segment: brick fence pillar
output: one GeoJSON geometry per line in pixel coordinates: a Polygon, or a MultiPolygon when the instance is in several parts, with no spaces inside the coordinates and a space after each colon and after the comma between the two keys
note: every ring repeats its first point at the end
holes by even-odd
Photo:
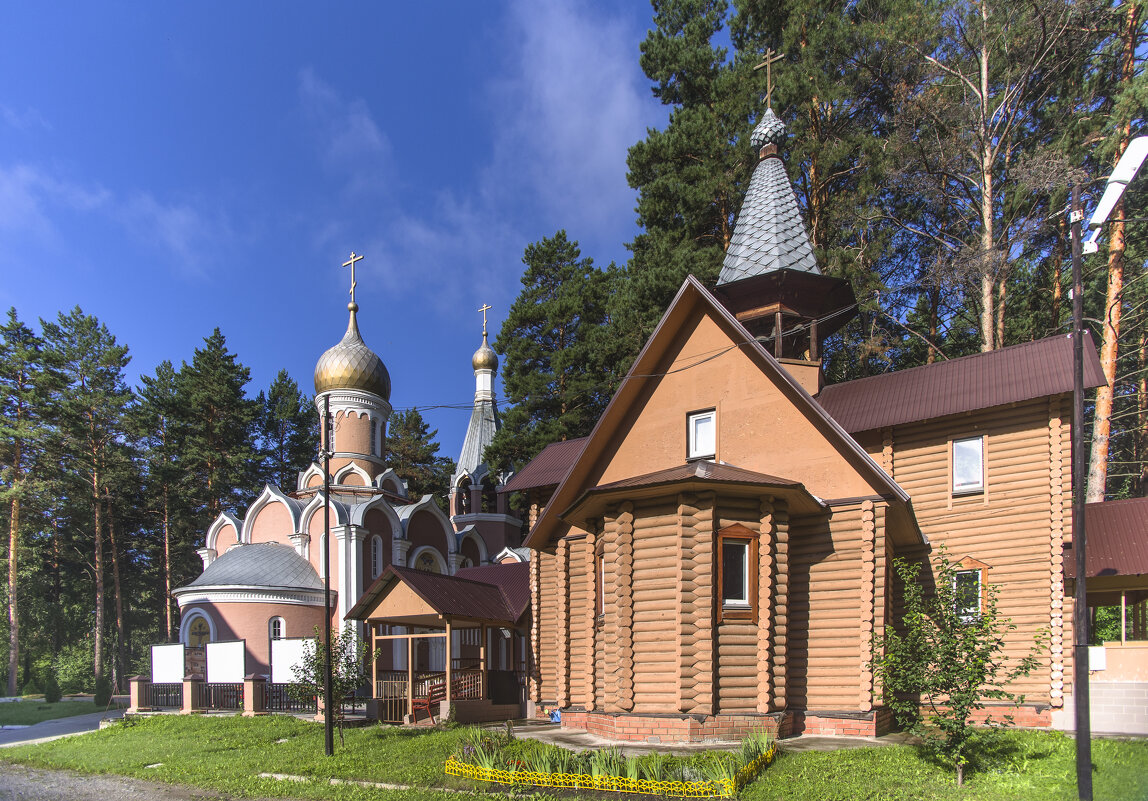
{"type": "Polygon", "coordinates": [[[251,674],[244,677],[243,688],[243,716],[248,717],[267,714],[265,703],[265,695],[266,677],[261,674],[251,674]]]}
{"type": "Polygon", "coordinates": [[[188,714],[203,711],[204,707],[202,698],[204,681],[202,676],[198,674],[192,674],[185,677],[182,684],[182,703],[181,714],[188,714]]]}
{"type": "Polygon", "coordinates": [[[133,713],[151,711],[152,707],[151,702],[151,681],[149,677],[138,675],[130,678],[130,703],[127,713],[133,713]]]}

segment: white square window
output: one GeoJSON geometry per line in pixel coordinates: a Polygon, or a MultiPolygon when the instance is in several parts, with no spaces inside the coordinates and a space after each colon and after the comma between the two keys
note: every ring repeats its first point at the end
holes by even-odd
{"type": "Polygon", "coordinates": [[[688,450],[687,455],[689,459],[702,458],[712,458],[716,453],[716,410],[691,413],[688,417],[688,450]]]}
{"type": "Polygon", "coordinates": [[[975,437],[966,439],[954,440],[952,444],[952,492],[957,494],[984,492],[984,437],[975,437]]]}
{"type": "Polygon", "coordinates": [[[721,543],[722,573],[722,603],[725,608],[736,608],[748,609],[750,605],[749,582],[749,540],[723,539],[721,543]]]}

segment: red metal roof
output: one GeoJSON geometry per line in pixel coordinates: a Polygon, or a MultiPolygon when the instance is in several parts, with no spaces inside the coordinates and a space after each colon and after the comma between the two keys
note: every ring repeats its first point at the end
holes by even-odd
{"type": "MultiPolygon", "coordinates": [[[[1073,386],[1073,347],[1071,336],[1061,335],[965,357],[828,386],[815,399],[847,432],[855,433],[1070,392],[1073,386]]],[[[1084,378],[1087,389],[1104,383],[1094,345],[1089,335],[1084,344],[1084,378]]]]}
{"type": "Polygon", "coordinates": [[[360,619],[397,580],[405,583],[440,615],[503,622],[514,626],[529,605],[529,566],[525,564],[491,565],[485,568],[471,568],[471,577],[460,575],[450,576],[431,573],[405,567],[389,566],[372,584],[345,617],[349,619],[360,619]],[[475,571],[483,571],[481,580],[474,578],[475,571]],[[527,600],[522,602],[523,593],[527,600]]]}
{"type": "Polygon", "coordinates": [[[504,485],[502,492],[521,491],[534,488],[559,484],[569,471],[583,450],[588,438],[583,437],[552,443],[547,446],[504,485]]]}
{"type": "Polygon", "coordinates": [[[790,487],[801,487],[800,482],[764,474],[725,464],[706,461],[697,461],[651,473],[624,479],[595,487],[591,491],[602,491],[623,488],[631,488],[653,486],[672,483],[694,478],[725,483],[742,483],[790,487]]]}
{"type": "MultiPolygon", "coordinates": [[[[1086,550],[1086,577],[1148,575],[1148,498],[1131,499],[1085,504],[1086,550]]],[[[1070,545],[1064,548],[1064,572],[1068,578],[1076,577],[1075,555],[1070,545]]]]}

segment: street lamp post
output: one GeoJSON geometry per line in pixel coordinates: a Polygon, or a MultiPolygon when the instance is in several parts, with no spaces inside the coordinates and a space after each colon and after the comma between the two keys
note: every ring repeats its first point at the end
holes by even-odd
{"type": "Polygon", "coordinates": [[[324,485],[324,534],[323,561],[325,609],[324,622],[324,741],[325,755],[332,756],[334,751],[333,740],[332,658],[331,639],[332,635],[330,589],[330,461],[332,446],[330,439],[330,398],[329,394],[324,397],[324,406],[321,436],[323,447],[324,485]]]}

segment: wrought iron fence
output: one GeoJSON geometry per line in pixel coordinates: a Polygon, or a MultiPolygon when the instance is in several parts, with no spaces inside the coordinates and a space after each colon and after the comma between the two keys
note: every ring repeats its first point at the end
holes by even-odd
{"type": "Polygon", "coordinates": [[[203,708],[210,710],[241,710],[243,706],[243,683],[206,683],[202,686],[200,702],[203,708]]]}
{"type": "Polygon", "coordinates": [[[155,708],[181,708],[183,700],[183,683],[152,683],[150,687],[150,698],[146,705],[155,708]]]}
{"type": "Polygon", "coordinates": [[[380,676],[387,675],[375,682],[375,694],[377,701],[378,714],[381,722],[394,723],[402,723],[407,711],[407,690],[408,682],[405,672],[393,671],[381,671],[380,676]]]}
{"type": "Polygon", "coordinates": [[[282,683],[269,683],[264,683],[264,709],[271,712],[317,712],[317,699],[313,696],[307,701],[299,701],[287,691],[290,685],[282,683]]]}

